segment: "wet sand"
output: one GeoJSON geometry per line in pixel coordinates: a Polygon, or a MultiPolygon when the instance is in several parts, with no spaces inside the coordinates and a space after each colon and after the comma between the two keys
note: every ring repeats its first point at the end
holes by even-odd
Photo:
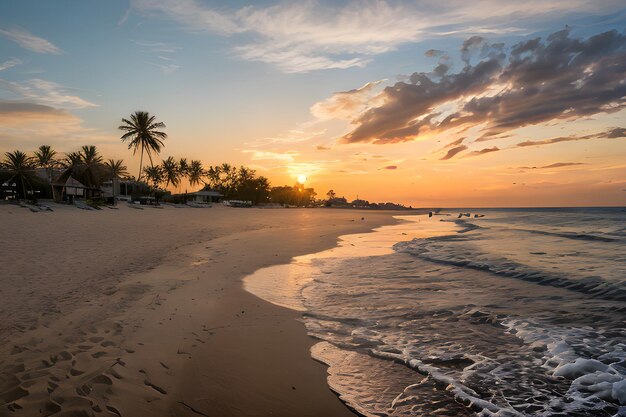
{"type": "Polygon", "coordinates": [[[217,206],[210,209],[174,208],[133,210],[121,204],[118,210],[84,211],[57,205],[53,213],[33,213],[15,206],[0,205],[0,251],[4,258],[0,268],[0,416],[134,416],[141,415],[164,416],[348,416],[352,414],[326,386],[327,368],[309,357],[313,342],[298,319],[301,314],[266,302],[244,291],[241,279],[261,267],[288,262],[292,257],[332,247],[340,235],[367,231],[374,227],[394,222],[394,212],[318,209],[236,209],[217,206]]]}

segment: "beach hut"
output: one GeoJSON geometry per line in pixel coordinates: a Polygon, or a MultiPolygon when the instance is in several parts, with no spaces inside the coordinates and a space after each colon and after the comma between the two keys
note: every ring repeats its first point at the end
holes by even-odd
{"type": "Polygon", "coordinates": [[[215,203],[221,201],[223,195],[216,191],[202,190],[192,193],[187,194],[192,198],[192,202],[199,203],[215,203]]]}
{"type": "Polygon", "coordinates": [[[69,176],[65,182],[57,180],[58,181],[53,184],[55,192],[55,202],[68,202],[72,203],[75,199],[86,198],[92,199],[101,197],[102,195],[100,188],[90,187],[86,186],[74,178],[69,176]]]}

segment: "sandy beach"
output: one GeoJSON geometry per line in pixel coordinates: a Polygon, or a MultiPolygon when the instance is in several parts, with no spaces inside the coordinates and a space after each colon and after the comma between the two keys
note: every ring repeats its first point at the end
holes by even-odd
{"type": "Polygon", "coordinates": [[[174,208],[134,210],[120,204],[118,210],[84,211],[68,206],[55,206],[55,212],[33,213],[15,206],[1,205],[0,210],[0,250],[4,259],[0,266],[0,415],[5,416],[137,416],[141,415],[162,416],[339,416],[352,414],[327,387],[325,366],[311,359],[309,350],[312,344],[296,312],[267,303],[243,290],[241,279],[261,267],[289,262],[292,257],[332,247],[341,234],[367,231],[379,225],[393,223],[393,212],[367,212],[325,209],[234,209],[217,206],[210,209],[174,208]]]}

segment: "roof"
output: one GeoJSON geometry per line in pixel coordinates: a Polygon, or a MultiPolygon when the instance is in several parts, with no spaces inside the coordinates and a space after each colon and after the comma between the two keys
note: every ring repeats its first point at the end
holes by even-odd
{"type": "Polygon", "coordinates": [[[205,196],[220,197],[224,196],[222,194],[216,191],[208,191],[203,190],[195,192],[191,193],[188,194],[192,195],[199,196],[205,196]]]}
{"type": "Polygon", "coordinates": [[[65,183],[61,182],[55,182],[54,185],[57,186],[86,189],[96,190],[100,190],[99,188],[86,186],[77,180],[70,176],[65,183]]]}

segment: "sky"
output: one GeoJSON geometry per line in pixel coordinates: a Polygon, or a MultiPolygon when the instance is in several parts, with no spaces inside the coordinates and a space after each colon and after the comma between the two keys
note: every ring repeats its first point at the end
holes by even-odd
{"type": "Polygon", "coordinates": [[[167,140],[160,157],[199,159],[207,166],[224,162],[252,167],[275,185],[292,185],[301,174],[322,199],[331,188],[339,196],[379,202],[391,201],[418,207],[626,206],[626,6],[622,0],[433,1],[278,1],[142,0],[0,0],[0,151],[32,151],[44,143],[66,153],[88,144],[97,146],[106,158],[124,159],[132,175],[136,175],[140,160],[120,140],[119,122],[136,110],[148,111],[166,124],[167,140]]]}

